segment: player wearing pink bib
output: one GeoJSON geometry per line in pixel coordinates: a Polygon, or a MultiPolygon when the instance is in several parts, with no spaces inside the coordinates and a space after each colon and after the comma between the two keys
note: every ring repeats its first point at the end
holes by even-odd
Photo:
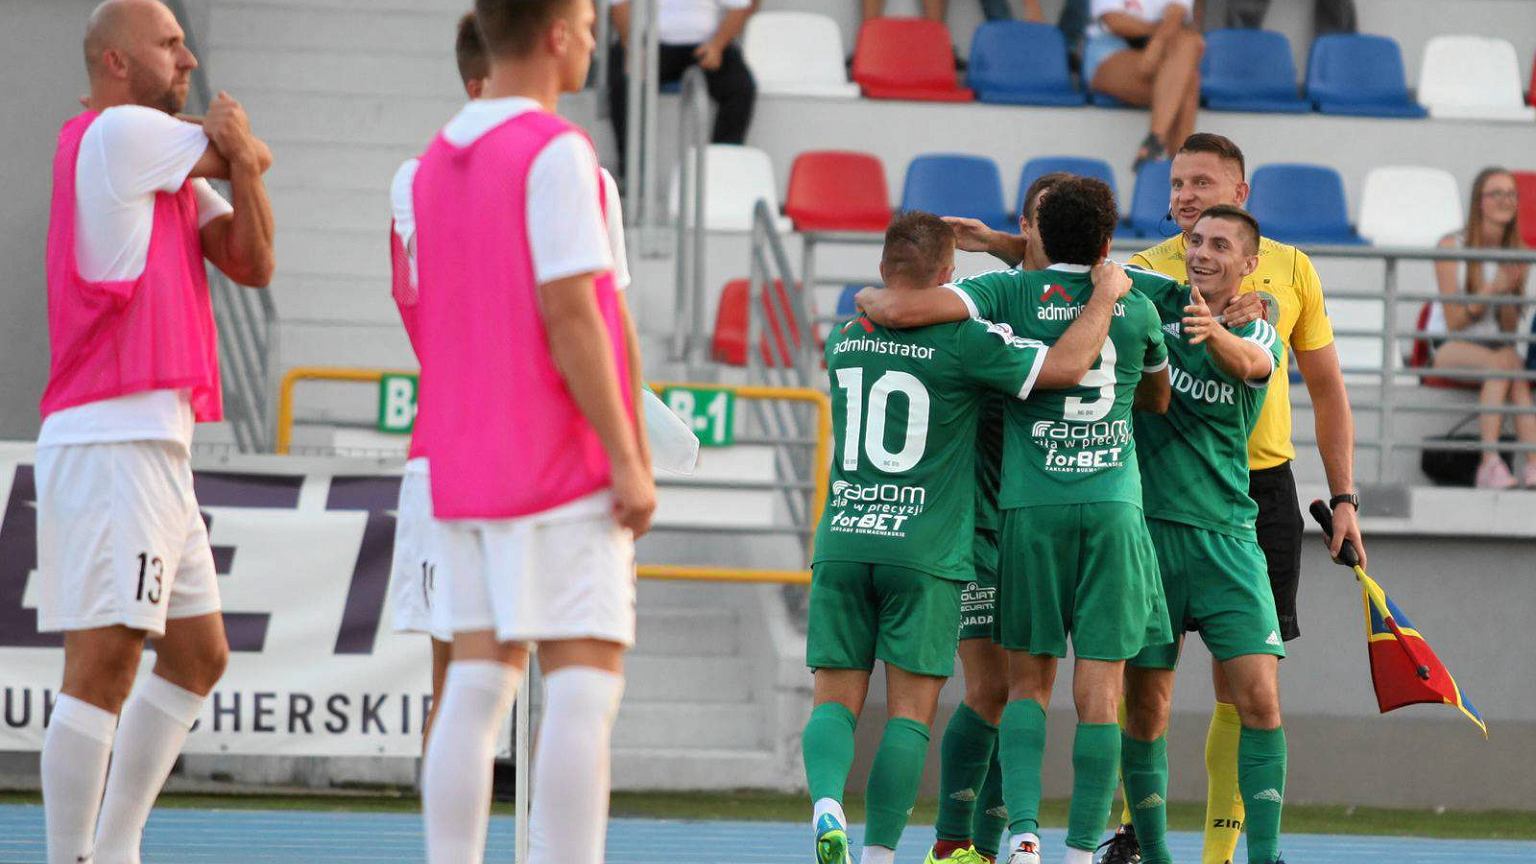
{"type": "Polygon", "coordinates": [[[475,12],[492,66],[481,98],[463,107],[423,154],[412,185],[419,287],[420,432],[428,458],[435,525],[431,546],[441,565],[436,605],[455,636],[442,703],[427,746],[422,782],[429,863],[476,862],[483,857],[497,731],[527,666],[529,643],[537,643],[546,680],[544,715],[533,774],[530,864],[599,864],[603,856],[609,785],[609,740],[623,685],[621,656],[634,639],[633,537],[647,530],[656,501],[645,435],[638,423],[640,359],[633,326],[615,283],[596,156],[585,134],[553,113],[560,94],[581,88],[591,61],[595,13],[591,0],[477,0],[475,12]]]}
{"type": "Polygon", "coordinates": [[[157,0],[108,0],[91,13],[84,44],[90,83],[86,111],[65,123],[59,135],[46,259],[52,360],[37,445],[39,630],[64,632],[65,666],[62,686],[45,735],[41,760],[49,863],[136,864],[144,821],[228,656],[213,558],[192,485],[189,452],[193,424],[223,419],[216,338],[204,258],[240,283],[265,287],[273,270],[272,217],[261,177],[272,159],[237,103],[222,92],[200,124],[178,119],[196,62],[172,13],[157,0]],[[134,684],[145,639],[157,637],[154,672],[134,684]],[[206,183],[209,177],[231,180],[233,208],[206,183]]]}

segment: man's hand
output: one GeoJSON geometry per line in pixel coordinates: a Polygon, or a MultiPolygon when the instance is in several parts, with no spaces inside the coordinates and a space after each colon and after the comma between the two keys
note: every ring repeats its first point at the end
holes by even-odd
{"type": "Polygon", "coordinates": [[[979,220],[966,217],[942,217],[943,221],[951,227],[955,239],[956,247],[962,251],[986,253],[992,252],[994,236],[998,233],[979,220]]]}
{"type": "Polygon", "coordinates": [[[622,466],[615,465],[612,472],[613,517],[620,526],[629,529],[637,539],[649,530],[656,506],[656,491],[653,477],[637,459],[633,463],[622,466]]]}
{"type": "Polygon", "coordinates": [[[1107,295],[1111,301],[1118,302],[1128,294],[1132,286],[1132,281],[1122,266],[1108,259],[1103,259],[1091,269],[1091,279],[1094,286],[1093,298],[1107,295]]]}
{"type": "Polygon", "coordinates": [[[270,164],[270,152],[252,133],[247,115],[240,103],[223,91],[219,91],[201,122],[209,139],[232,166],[244,165],[254,166],[263,172],[270,164]]]}
{"type": "Polygon", "coordinates": [[[1224,311],[1223,320],[1227,327],[1234,330],[1249,323],[1266,317],[1265,303],[1258,293],[1241,294],[1231,300],[1224,311]]]}
{"type": "Polygon", "coordinates": [[[1190,345],[1198,345],[1209,339],[1220,326],[1215,320],[1208,305],[1197,288],[1191,285],[1191,303],[1184,308],[1185,316],[1182,320],[1182,327],[1190,345]]]}
{"type": "Polygon", "coordinates": [[[1353,505],[1346,502],[1334,507],[1332,511],[1333,517],[1332,524],[1333,530],[1330,540],[1330,555],[1336,562],[1343,544],[1346,540],[1351,542],[1358,554],[1361,567],[1366,567],[1367,558],[1358,523],[1356,510],[1353,505]]]}
{"type": "Polygon", "coordinates": [[[696,59],[698,66],[707,71],[715,71],[720,68],[723,57],[723,46],[717,45],[713,42],[706,42],[695,49],[693,55],[696,59]]]}

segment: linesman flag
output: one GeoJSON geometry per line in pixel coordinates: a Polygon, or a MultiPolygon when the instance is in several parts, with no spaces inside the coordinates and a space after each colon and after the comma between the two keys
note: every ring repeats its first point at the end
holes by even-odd
{"type": "MultiPolygon", "coordinates": [[[[1352,568],[1362,589],[1370,670],[1380,712],[1385,713],[1407,705],[1424,703],[1453,705],[1476,724],[1486,739],[1488,733],[1486,723],[1412,622],[1360,565],[1358,555],[1352,544],[1346,540],[1340,551],[1339,563],[1352,568]]],[[[1332,514],[1325,502],[1314,500],[1309,510],[1328,537],[1332,532],[1332,514]]]]}

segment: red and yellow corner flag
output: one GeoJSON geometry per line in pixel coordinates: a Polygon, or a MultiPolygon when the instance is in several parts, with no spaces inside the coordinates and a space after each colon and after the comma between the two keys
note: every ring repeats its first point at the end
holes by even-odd
{"type": "MultiPolygon", "coordinates": [[[[1375,580],[1360,565],[1356,551],[1347,540],[1340,551],[1339,562],[1352,568],[1362,589],[1369,663],[1379,709],[1382,714],[1410,704],[1446,704],[1454,706],[1479,727],[1485,739],[1488,735],[1487,724],[1418,630],[1375,580]]],[[[1322,525],[1325,535],[1331,535],[1331,511],[1322,501],[1313,501],[1311,514],[1322,525]]]]}

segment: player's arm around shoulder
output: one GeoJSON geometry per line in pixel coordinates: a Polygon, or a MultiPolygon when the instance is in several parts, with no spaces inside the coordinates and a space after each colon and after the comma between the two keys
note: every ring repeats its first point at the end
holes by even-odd
{"type": "Polygon", "coordinates": [[[1119,265],[1106,259],[1096,264],[1091,273],[1094,290],[1078,316],[1052,347],[1041,371],[1038,386],[1044,389],[1063,389],[1078,385],[1100,357],[1117,307],[1124,303],[1148,302],[1144,298],[1131,292],[1133,282],[1128,273],[1119,265]]]}
{"type": "Polygon", "coordinates": [[[1263,386],[1276,368],[1278,335],[1267,321],[1259,320],[1244,326],[1242,335],[1233,332],[1216,320],[1214,314],[1197,288],[1191,287],[1189,304],[1185,309],[1182,330],[1191,345],[1203,345],[1215,364],[1225,373],[1233,378],[1263,386]]]}
{"type": "Polygon", "coordinates": [[[1149,293],[1166,303],[1168,293],[1177,289],[1177,283],[1162,274],[1156,274],[1159,280],[1150,284],[1143,282],[1126,299],[1127,314],[1137,314],[1143,323],[1146,339],[1140,378],[1133,394],[1132,410],[1160,414],[1166,413],[1171,403],[1171,378],[1168,349],[1165,340],[1159,303],[1154,301],[1149,293]]]}
{"type": "Polygon", "coordinates": [[[893,329],[905,329],[963,320],[977,315],[976,305],[967,295],[956,288],[947,285],[920,289],[866,286],[858,292],[855,299],[856,307],[875,323],[893,329]]]}

